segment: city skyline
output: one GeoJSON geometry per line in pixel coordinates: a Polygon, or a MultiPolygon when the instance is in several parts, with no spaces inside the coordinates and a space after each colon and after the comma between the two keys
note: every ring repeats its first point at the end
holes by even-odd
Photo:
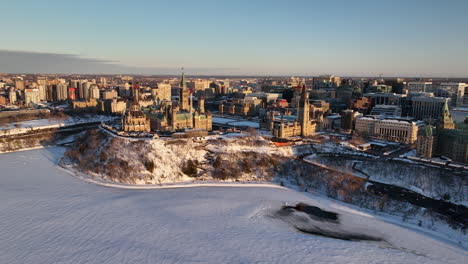
{"type": "Polygon", "coordinates": [[[2,263],[300,263],[465,263],[468,250],[468,36],[468,0],[289,0],[97,0],[0,0],[2,24],[0,35],[0,191],[1,204],[0,257],[2,263]]]}
{"type": "Polygon", "coordinates": [[[251,2],[241,1],[220,4],[215,1],[180,2],[174,3],[139,1],[104,1],[97,3],[86,1],[75,2],[51,1],[46,5],[32,1],[16,1],[7,4],[9,12],[3,14],[7,25],[3,32],[5,37],[0,48],[0,72],[15,73],[37,73],[178,74],[183,65],[191,75],[290,75],[309,76],[327,74],[346,76],[378,76],[425,77],[468,77],[468,52],[464,47],[468,37],[465,33],[468,23],[464,18],[468,8],[468,4],[455,0],[446,2],[416,1],[394,1],[387,3],[334,1],[330,3],[311,1],[259,1],[251,2]]]}

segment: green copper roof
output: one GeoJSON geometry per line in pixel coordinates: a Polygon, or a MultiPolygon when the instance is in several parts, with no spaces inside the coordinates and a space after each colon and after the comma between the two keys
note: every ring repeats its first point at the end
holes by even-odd
{"type": "Polygon", "coordinates": [[[444,121],[446,120],[448,121],[450,120],[451,122],[451,116],[449,111],[448,100],[446,100],[444,105],[442,109],[442,119],[440,120],[444,121]]]}
{"type": "Polygon", "coordinates": [[[176,115],[176,120],[190,120],[191,118],[191,117],[190,113],[179,113],[177,114],[176,115]]]}
{"type": "Polygon", "coordinates": [[[185,77],[184,73],[182,72],[181,80],[180,85],[182,88],[187,88],[185,77]]]}
{"type": "Polygon", "coordinates": [[[443,108],[442,112],[445,114],[445,113],[449,113],[449,111],[448,100],[446,100],[444,105],[443,108]]]}
{"type": "Polygon", "coordinates": [[[166,118],[164,114],[160,112],[156,112],[152,113],[145,112],[146,116],[150,119],[157,119],[166,121],[166,118]]]}
{"type": "Polygon", "coordinates": [[[194,115],[194,117],[202,119],[207,119],[207,114],[203,113],[195,112],[194,115]]]}
{"type": "Polygon", "coordinates": [[[422,135],[427,136],[433,136],[432,127],[429,125],[427,125],[424,130],[424,134],[422,135]]]}

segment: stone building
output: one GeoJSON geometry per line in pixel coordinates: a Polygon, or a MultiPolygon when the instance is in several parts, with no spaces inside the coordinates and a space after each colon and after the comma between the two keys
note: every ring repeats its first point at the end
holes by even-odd
{"type": "Polygon", "coordinates": [[[417,155],[423,157],[427,158],[431,158],[436,148],[435,144],[436,142],[433,132],[432,126],[428,125],[421,131],[423,131],[418,137],[416,144],[416,150],[417,155]]]}
{"type": "Polygon", "coordinates": [[[375,127],[376,118],[374,117],[365,116],[365,117],[356,118],[355,123],[355,133],[360,135],[363,136],[373,136],[375,127]]]}
{"type": "Polygon", "coordinates": [[[167,105],[163,105],[160,109],[150,109],[146,114],[150,120],[151,126],[151,130],[156,131],[172,131],[184,129],[188,128],[191,129],[199,129],[212,130],[212,115],[209,113],[202,113],[201,111],[197,111],[191,114],[185,111],[180,111],[178,106],[167,105]]]}
{"type": "Polygon", "coordinates": [[[437,154],[449,157],[455,161],[466,163],[468,163],[468,123],[465,119],[465,123],[457,124],[454,123],[449,112],[448,103],[446,103],[442,110],[442,115],[439,119],[437,125],[437,154]]]}
{"type": "Polygon", "coordinates": [[[132,91],[133,95],[133,101],[130,107],[123,117],[122,120],[122,130],[128,132],[150,132],[150,121],[145,114],[141,109],[139,102],[139,96],[140,92],[139,89],[139,85],[135,84],[132,91]]]}
{"type": "Polygon", "coordinates": [[[122,130],[128,132],[150,132],[150,122],[149,120],[143,112],[137,102],[133,102],[128,111],[127,111],[122,119],[122,130]]]}
{"type": "Polygon", "coordinates": [[[141,108],[147,107],[155,104],[154,100],[153,100],[149,98],[145,98],[147,99],[142,99],[138,100],[138,103],[141,108]]]}
{"type": "Polygon", "coordinates": [[[430,158],[435,155],[440,155],[448,157],[455,161],[468,164],[468,117],[464,123],[459,123],[455,124],[452,119],[448,107],[448,103],[446,103],[442,110],[442,114],[438,121],[436,129],[431,129],[431,134],[429,134],[429,130],[423,134],[420,135],[418,139],[417,150],[417,155],[423,157],[430,158]]]}
{"type": "Polygon", "coordinates": [[[371,101],[366,97],[361,97],[352,100],[350,108],[353,110],[363,114],[367,114],[371,108],[371,101]]]}
{"type": "Polygon", "coordinates": [[[89,99],[91,100],[87,100],[73,101],[72,102],[71,101],[73,110],[79,112],[95,112],[97,109],[98,103],[96,99],[89,99]]]}
{"type": "Polygon", "coordinates": [[[164,101],[159,105],[150,107],[146,113],[146,114],[150,120],[151,126],[151,130],[156,131],[173,131],[185,129],[197,129],[212,130],[212,117],[211,113],[205,113],[204,99],[201,95],[198,99],[198,109],[193,108],[193,100],[189,100],[189,91],[187,87],[184,74],[182,74],[181,82],[180,95],[178,104],[173,104],[170,102],[164,101]]]}
{"type": "Polygon", "coordinates": [[[112,101],[110,101],[108,109],[106,106],[106,111],[107,111],[113,114],[124,114],[126,110],[127,101],[121,99],[113,98],[112,101]]]}
{"type": "Polygon", "coordinates": [[[122,99],[114,98],[113,99],[109,99],[101,101],[98,102],[98,106],[97,107],[99,111],[104,113],[111,114],[118,114],[122,115],[126,112],[127,104],[126,100],[122,99]]]}
{"type": "Polygon", "coordinates": [[[187,87],[186,80],[183,72],[182,74],[180,86],[179,95],[179,106],[180,110],[185,111],[190,111],[189,106],[189,100],[190,92],[188,88],[187,87]]]}
{"type": "Polygon", "coordinates": [[[445,103],[443,107],[441,113],[442,111],[441,116],[438,121],[438,128],[441,129],[454,129],[455,127],[454,123],[451,117],[451,115],[449,111],[448,103],[446,100],[445,103]]]}
{"type": "Polygon", "coordinates": [[[423,123],[419,121],[416,122],[408,119],[400,118],[384,118],[380,116],[364,116],[356,119],[355,124],[355,133],[363,136],[367,136],[390,141],[400,142],[408,144],[413,144],[417,140],[418,130],[423,123]]]}
{"type": "Polygon", "coordinates": [[[225,114],[241,116],[257,116],[262,103],[262,100],[255,97],[247,97],[243,99],[237,99],[231,102],[223,101],[218,105],[218,110],[220,114],[225,114]]]}
{"type": "Polygon", "coordinates": [[[292,122],[284,122],[283,118],[282,121],[273,123],[273,127],[272,132],[271,132],[274,137],[283,138],[298,136],[302,136],[302,128],[301,124],[296,121],[292,122]]]}
{"type": "Polygon", "coordinates": [[[301,136],[307,136],[311,134],[312,134],[310,130],[311,125],[310,120],[310,110],[309,99],[309,95],[307,92],[305,87],[303,87],[302,91],[302,95],[300,99],[300,102],[298,116],[298,120],[301,124],[301,136]]]}
{"type": "Polygon", "coordinates": [[[151,93],[155,101],[159,102],[166,101],[171,101],[171,88],[172,90],[171,84],[167,83],[158,83],[157,86],[157,88],[153,88],[151,91],[151,93]]]}
{"type": "Polygon", "coordinates": [[[467,122],[463,123],[456,123],[454,129],[437,129],[437,154],[449,157],[454,161],[463,163],[468,164],[468,123],[467,122]]]}
{"type": "Polygon", "coordinates": [[[280,120],[275,119],[274,116],[270,116],[270,122],[271,133],[274,137],[283,138],[289,137],[300,136],[305,137],[313,135],[316,131],[316,121],[310,121],[310,114],[309,95],[304,86],[302,89],[302,93],[299,104],[299,109],[297,119],[291,122],[292,121],[285,120],[284,116],[282,115],[280,120]]]}

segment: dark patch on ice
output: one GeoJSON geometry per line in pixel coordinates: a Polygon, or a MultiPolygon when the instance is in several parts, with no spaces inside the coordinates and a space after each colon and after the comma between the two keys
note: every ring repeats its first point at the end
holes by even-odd
{"type": "Polygon", "coordinates": [[[384,239],[377,237],[376,237],[369,235],[354,233],[346,233],[338,231],[326,230],[319,228],[315,226],[311,228],[309,227],[303,228],[296,226],[297,230],[305,233],[319,235],[338,239],[354,241],[384,241],[384,239]]]}
{"type": "Polygon", "coordinates": [[[342,224],[339,218],[339,213],[324,210],[318,207],[309,205],[303,203],[299,203],[294,206],[284,206],[274,213],[273,217],[278,218],[290,224],[300,232],[328,237],[337,239],[357,241],[386,241],[382,238],[371,234],[367,234],[365,230],[358,231],[354,230],[347,230],[345,225],[342,224]]]}
{"type": "Polygon", "coordinates": [[[321,208],[314,206],[308,205],[304,203],[299,203],[295,205],[297,206],[283,206],[282,208],[283,210],[292,209],[308,214],[311,217],[319,221],[332,221],[339,222],[338,216],[339,214],[334,212],[322,210],[321,208]]]}

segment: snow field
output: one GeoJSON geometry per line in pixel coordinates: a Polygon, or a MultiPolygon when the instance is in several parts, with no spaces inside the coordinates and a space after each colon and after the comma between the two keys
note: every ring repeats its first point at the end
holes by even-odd
{"type": "Polygon", "coordinates": [[[66,173],[56,165],[64,151],[61,147],[48,148],[0,155],[0,164],[2,168],[0,188],[0,224],[0,263],[251,263],[463,263],[468,256],[466,250],[415,231],[382,221],[346,205],[332,206],[333,200],[322,197],[308,196],[290,189],[263,187],[238,188],[218,187],[204,187],[149,190],[134,190],[105,187],[87,183],[66,173]],[[299,201],[337,212],[341,215],[344,228],[359,228],[381,235],[386,239],[387,243],[347,241],[301,233],[282,221],[268,216],[285,203],[292,204],[299,201]]]}

